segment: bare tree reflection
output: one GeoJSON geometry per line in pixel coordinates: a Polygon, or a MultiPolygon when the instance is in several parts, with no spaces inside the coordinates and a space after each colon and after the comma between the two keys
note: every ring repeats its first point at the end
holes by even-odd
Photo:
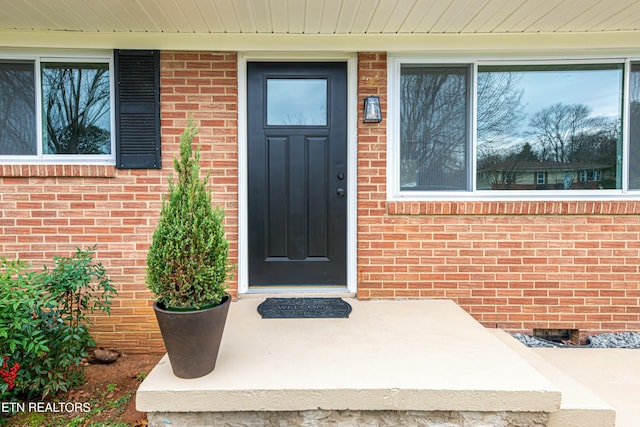
{"type": "MultiPolygon", "coordinates": [[[[401,103],[401,183],[406,189],[437,190],[466,190],[469,182],[468,176],[470,147],[469,142],[469,67],[445,67],[403,66],[400,89],[401,103]]],[[[478,81],[478,97],[487,101],[479,105],[477,110],[478,120],[477,136],[484,141],[484,152],[480,157],[491,159],[493,143],[498,144],[513,131],[514,123],[523,118],[520,102],[522,91],[517,90],[516,80],[511,73],[484,74],[478,81]]]]}
{"type": "Polygon", "coordinates": [[[45,152],[49,154],[110,154],[110,140],[109,119],[110,103],[109,99],[110,89],[108,70],[106,65],[88,65],[84,64],[80,67],[72,68],[66,65],[47,64],[43,69],[42,75],[43,81],[43,107],[46,118],[46,129],[44,133],[44,142],[45,152]]]}
{"type": "Polygon", "coordinates": [[[630,92],[629,127],[630,131],[629,140],[629,187],[633,189],[640,189],[640,64],[633,64],[630,76],[630,92]]]}
{"type": "MultiPolygon", "coordinates": [[[[610,121],[603,117],[592,116],[592,111],[589,106],[581,104],[569,104],[556,103],[535,113],[531,119],[529,125],[530,129],[529,133],[537,142],[540,152],[540,160],[549,160],[559,162],[568,162],[580,160],[602,160],[604,156],[608,157],[612,154],[593,149],[598,148],[598,140],[611,131],[610,121]]],[[[615,124],[613,129],[615,133],[615,124]]]]}
{"type": "Polygon", "coordinates": [[[0,63],[0,155],[33,155],[37,153],[36,140],[35,88],[34,63],[0,63]]]}
{"type": "Polygon", "coordinates": [[[418,189],[466,189],[466,166],[467,162],[466,137],[468,128],[466,95],[467,91],[468,69],[464,67],[453,68],[423,67],[403,67],[401,81],[401,154],[402,163],[401,178],[402,185],[414,185],[418,189]]]}
{"type": "MultiPolygon", "coordinates": [[[[512,116],[510,126],[502,127],[506,132],[501,134],[494,132],[493,138],[481,133],[486,116],[479,113],[488,105],[500,105],[500,91],[490,90],[485,93],[480,91],[482,81],[496,75],[511,74],[521,79],[528,73],[536,73],[540,76],[548,70],[505,71],[498,67],[486,67],[478,76],[478,112],[477,185],[479,189],[522,190],[536,189],[619,188],[621,180],[619,175],[621,162],[621,119],[620,115],[609,117],[595,115],[590,105],[579,103],[549,103],[529,117],[528,126],[524,123],[525,115],[512,116]]],[[[576,68],[575,73],[589,72],[595,78],[600,71],[611,74],[622,70],[576,68]]],[[[519,93],[521,97],[525,88],[531,90],[530,99],[535,88],[529,85],[521,85],[516,82],[508,93],[519,93]]],[[[580,98],[569,88],[563,93],[549,94],[551,102],[554,97],[580,98]]],[[[619,106],[614,104],[606,106],[614,113],[619,106]]],[[[556,74],[549,73],[544,77],[553,79],[556,74]]],[[[563,70],[565,76],[575,70],[563,70]]],[[[516,98],[507,96],[511,101],[516,98]]]]}

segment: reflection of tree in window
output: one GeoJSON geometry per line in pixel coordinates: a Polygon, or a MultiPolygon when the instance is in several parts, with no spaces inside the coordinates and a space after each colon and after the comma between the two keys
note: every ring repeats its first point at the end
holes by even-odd
{"type": "Polygon", "coordinates": [[[521,101],[524,90],[518,87],[519,77],[516,73],[505,72],[501,73],[479,73],[477,95],[478,100],[477,115],[477,139],[482,142],[483,148],[489,150],[489,144],[502,142],[506,139],[512,139],[517,135],[519,122],[525,117],[521,101]]]}
{"type": "Polygon", "coordinates": [[[634,63],[631,68],[630,79],[630,91],[629,98],[630,102],[629,117],[629,127],[630,131],[629,140],[629,187],[632,189],[640,189],[640,64],[634,63]]]}
{"type": "Polygon", "coordinates": [[[72,66],[57,64],[42,64],[42,74],[44,127],[43,134],[45,154],[109,154],[111,149],[110,136],[110,84],[107,64],[81,64],[72,66]]]}
{"type": "MultiPolygon", "coordinates": [[[[477,168],[481,177],[478,181],[478,186],[481,190],[482,182],[488,179],[491,183],[510,184],[515,182],[515,168],[509,164],[504,166],[505,145],[509,145],[520,139],[519,132],[520,123],[525,117],[521,100],[524,92],[519,86],[519,74],[508,72],[484,72],[478,74],[477,82],[478,86],[477,93],[477,168]],[[503,165],[503,170],[496,171],[494,165],[503,165]]],[[[516,162],[529,161],[536,158],[529,143],[525,143],[516,158],[516,162]]]]}
{"type": "Polygon", "coordinates": [[[467,185],[466,175],[467,163],[467,106],[466,102],[468,67],[439,67],[403,66],[402,70],[400,91],[401,105],[400,117],[401,123],[401,186],[406,189],[435,190],[465,190],[467,185]]]}
{"type": "Polygon", "coordinates": [[[37,153],[36,140],[35,88],[34,63],[6,63],[0,62],[0,155],[33,155],[37,153]]]}
{"type": "Polygon", "coordinates": [[[529,133],[537,141],[540,152],[539,156],[542,161],[547,160],[559,162],[596,161],[615,164],[615,146],[617,135],[617,123],[606,118],[592,116],[592,110],[588,105],[556,103],[535,113],[531,119],[529,125],[531,129],[529,133]]]}
{"type": "Polygon", "coordinates": [[[621,65],[586,65],[582,66],[546,66],[483,67],[478,74],[478,189],[573,189],[620,188],[621,129],[621,65]],[[539,101],[544,97],[550,102],[531,112],[529,117],[522,115],[511,123],[510,132],[501,135],[494,133],[492,139],[481,133],[484,117],[480,112],[488,105],[496,104],[497,90],[488,91],[493,95],[488,96],[480,91],[486,79],[512,73],[516,78],[508,91],[519,93],[517,104],[523,96],[526,105],[534,99],[539,101]],[[554,102],[554,99],[585,99],[576,90],[577,83],[586,81],[595,81],[611,94],[605,103],[595,104],[601,99],[587,100],[587,104],[580,102],[554,102]],[[560,89],[555,85],[555,93],[540,84],[542,77],[552,84],[562,79],[571,83],[560,89]],[[598,105],[607,112],[607,116],[594,114],[592,105],[598,105]],[[545,173],[548,179],[542,184],[536,177],[535,171],[545,173]],[[580,175],[580,170],[592,170],[590,174],[580,175]],[[506,178],[516,175],[516,179],[507,182],[506,178]],[[539,82],[537,87],[532,86],[533,81],[539,82]],[[617,95],[618,102],[612,101],[617,95]],[[520,84],[520,80],[529,82],[520,84]]]}

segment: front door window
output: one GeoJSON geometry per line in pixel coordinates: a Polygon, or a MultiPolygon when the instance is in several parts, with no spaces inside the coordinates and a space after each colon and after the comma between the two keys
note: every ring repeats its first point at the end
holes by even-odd
{"type": "Polygon", "coordinates": [[[327,126],[327,79],[298,79],[272,78],[267,80],[267,126],[327,126]]]}

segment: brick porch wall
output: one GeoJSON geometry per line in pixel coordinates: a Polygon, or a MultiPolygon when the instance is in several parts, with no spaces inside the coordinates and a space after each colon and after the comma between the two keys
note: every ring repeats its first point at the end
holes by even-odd
{"type": "MultiPolygon", "coordinates": [[[[586,202],[386,202],[386,54],[364,53],[359,55],[358,100],[370,95],[380,95],[385,119],[379,125],[358,123],[358,298],[451,298],[486,326],[520,330],[536,328],[580,329],[584,332],[640,330],[640,201],[586,202]]],[[[235,53],[188,52],[161,52],[162,170],[117,170],[110,166],[0,165],[0,256],[25,259],[37,267],[50,263],[54,255],[70,255],[78,247],[97,246],[97,258],[105,267],[119,292],[110,317],[98,317],[92,329],[99,345],[129,351],[163,351],[163,347],[151,307],[152,301],[144,283],[146,257],[164,193],[181,132],[190,113],[200,128],[203,171],[211,170],[214,200],[226,209],[227,235],[231,244],[231,263],[237,263],[238,198],[238,156],[237,57],[235,53]]],[[[233,282],[231,292],[235,295],[238,283],[233,282]]]]}
{"type": "MultiPolygon", "coordinates": [[[[112,166],[0,165],[0,257],[25,259],[38,269],[45,264],[50,265],[54,255],[69,256],[79,247],[97,246],[96,260],[104,265],[119,294],[113,303],[110,317],[97,317],[91,330],[98,345],[132,352],[164,351],[151,305],[153,301],[145,285],[146,255],[159,214],[161,198],[167,187],[167,177],[173,167],[173,158],[178,152],[179,135],[186,124],[187,116],[191,113],[200,129],[201,156],[203,172],[211,171],[214,202],[226,209],[226,230],[230,245],[231,262],[237,264],[238,183],[237,173],[237,58],[236,53],[161,52],[161,67],[162,170],[117,170],[112,166]]],[[[231,291],[235,296],[237,285],[233,281],[231,291]]]]}
{"type": "Polygon", "coordinates": [[[360,100],[369,95],[380,95],[385,119],[381,124],[363,124],[360,117],[358,129],[358,297],[363,299],[378,298],[446,298],[454,300],[484,325],[514,330],[530,330],[534,328],[580,329],[583,333],[601,331],[640,330],[640,201],[528,202],[386,202],[386,54],[362,53],[359,57],[358,96],[360,100]]]}

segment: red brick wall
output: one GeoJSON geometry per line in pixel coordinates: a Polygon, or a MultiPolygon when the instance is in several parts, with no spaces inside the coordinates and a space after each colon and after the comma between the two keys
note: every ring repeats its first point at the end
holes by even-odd
{"type": "MultiPolygon", "coordinates": [[[[189,115],[193,116],[199,128],[198,141],[201,147],[201,161],[202,173],[210,173],[214,204],[221,206],[225,211],[225,224],[226,236],[230,243],[230,264],[237,264],[238,247],[238,104],[237,57],[236,53],[188,52],[161,52],[161,113],[163,170],[172,171],[174,157],[178,154],[180,134],[186,125],[189,115]]],[[[229,292],[234,296],[237,296],[237,276],[234,270],[229,292]]]]}
{"type": "MultiPolygon", "coordinates": [[[[379,124],[358,123],[358,298],[451,298],[485,325],[516,330],[539,328],[579,329],[586,333],[601,330],[640,330],[640,202],[387,202],[386,195],[386,54],[363,53],[358,56],[358,100],[370,95],[380,95],[385,120],[379,124]]],[[[162,170],[117,170],[110,166],[0,165],[0,256],[29,260],[36,268],[50,263],[54,255],[70,255],[77,247],[97,246],[97,260],[103,264],[121,295],[114,301],[111,317],[98,317],[92,329],[99,345],[130,351],[163,351],[162,343],[151,308],[152,300],[144,284],[146,257],[164,193],[181,132],[190,113],[199,125],[203,171],[211,171],[214,200],[226,209],[226,231],[231,244],[231,263],[237,263],[238,201],[238,143],[237,58],[235,53],[187,52],[161,52],[162,170]]],[[[234,280],[231,291],[235,296],[238,287],[234,280]]]]}
{"type": "MultiPolygon", "coordinates": [[[[0,255],[10,259],[18,257],[38,268],[51,262],[54,255],[69,256],[79,247],[97,246],[96,260],[104,265],[119,294],[113,303],[110,317],[97,317],[91,330],[99,345],[129,351],[164,351],[151,306],[152,299],[145,285],[146,254],[158,217],[162,195],[167,187],[167,177],[172,169],[174,156],[178,151],[179,135],[186,124],[187,116],[191,113],[200,129],[201,156],[203,171],[211,171],[214,201],[226,209],[226,231],[231,244],[231,263],[237,263],[237,191],[237,59],[234,53],[161,52],[161,69],[162,170],[117,170],[111,166],[0,165],[0,255]]],[[[230,284],[235,295],[237,287],[235,282],[230,284]]]]}
{"type": "MultiPolygon", "coordinates": [[[[486,326],[518,330],[538,328],[580,329],[583,333],[599,331],[640,330],[640,201],[528,202],[386,202],[386,124],[362,124],[358,127],[358,298],[447,298],[455,301],[486,326]]],[[[379,95],[386,113],[386,58],[384,54],[359,54],[358,99],[373,94],[379,95]]]]}

